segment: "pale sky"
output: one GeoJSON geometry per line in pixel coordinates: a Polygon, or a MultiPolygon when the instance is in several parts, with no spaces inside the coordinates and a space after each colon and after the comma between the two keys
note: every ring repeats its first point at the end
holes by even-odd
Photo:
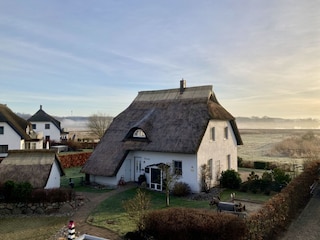
{"type": "Polygon", "coordinates": [[[289,118],[320,118],[320,0],[304,0],[175,0],[47,0],[0,0],[0,103],[5,104],[14,112],[34,114],[41,104],[46,112],[55,116],[87,116],[100,112],[114,117],[127,108],[140,91],[178,88],[181,78],[187,80],[187,87],[206,85],[212,85],[219,102],[234,116],[263,116],[289,118]]]}

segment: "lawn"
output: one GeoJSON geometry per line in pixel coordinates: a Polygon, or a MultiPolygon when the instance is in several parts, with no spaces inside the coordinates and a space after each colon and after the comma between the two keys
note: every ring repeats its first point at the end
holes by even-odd
{"type": "Polygon", "coordinates": [[[26,217],[8,217],[0,218],[0,239],[9,239],[13,240],[17,239],[21,239],[28,240],[26,239],[38,240],[49,239],[53,236],[63,227],[68,223],[69,218],[65,217],[29,216],[31,217],[24,216],[26,217]]]}
{"type": "MultiPolygon", "coordinates": [[[[128,232],[135,230],[136,226],[133,220],[129,218],[123,207],[123,202],[130,199],[134,198],[136,193],[136,189],[134,188],[118,194],[107,199],[98,206],[96,208],[91,214],[88,219],[89,223],[97,226],[107,228],[118,233],[119,235],[123,235],[128,232]]],[[[191,200],[188,198],[182,198],[170,196],[170,207],[175,207],[198,208],[206,209],[209,211],[215,210],[209,207],[209,200],[191,200]]],[[[262,202],[266,201],[271,197],[265,195],[245,193],[236,191],[226,190],[221,194],[221,200],[226,201],[230,200],[230,194],[235,193],[237,198],[249,200],[262,202]]],[[[148,195],[151,199],[151,209],[162,209],[166,208],[165,194],[158,192],[146,190],[148,195]]]]}

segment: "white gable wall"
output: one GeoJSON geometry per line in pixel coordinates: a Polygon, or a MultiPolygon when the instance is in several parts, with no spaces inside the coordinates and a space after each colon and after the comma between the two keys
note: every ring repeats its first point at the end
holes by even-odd
{"type": "Polygon", "coordinates": [[[115,177],[90,176],[90,181],[92,181],[104,185],[112,186],[116,186],[122,177],[126,182],[134,181],[138,181],[138,177],[143,174],[145,174],[148,182],[150,182],[150,173],[145,173],[145,168],[150,165],[162,163],[168,164],[172,164],[173,161],[182,161],[182,176],[177,180],[179,181],[187,183],[190,187],[193,192],[197,192],[199,188],[197,181],[196,162],[196,155],[188,154],[167,153],[155,152],[131,151],[127,156],[115,177]]]}
{"type": "Polygon", "coordinates": [[[36,125],[36,129],[33,129],[37,132],[42,132],[44,137],[49,136],[50,136],[50,140],[53,141],[60,142],[60,130],[51,122],[31,122],[31,123],[36,125]],[[45,125],[48,124],[50,124],[50,129],[45,129],[45,125]]]}
{"type": "Polygon", "coordinates": [[[22,140],[20,135],[13,129],[12,129],[10,125],[5,122],[0,122],[0,126],[4,127],[4,134],[0,134],[0,145],[8,145],[8,150],[16,150],[23,149],[24,144],[24,140],[22,140]]]}
{"type": "MultiPolygon", "coordinates": [[[[199,148],[197,156],[198,160],[198,170],[204,164],[208,164],[208,160],[212,159],[212,187],[218,183],[217,180],[220,176],[221,172],[230,169],[238,170],[237,161],[237,142],[231,126],[228,121],[214,120],[210,120],[207,128],[199,148]],[[213,126],[215,129],[215,137],[213,141],[211,137],[211,133],[213,126]],[[225,138],[225,127],[229,128],[228,129],[228,139],[225,138]],[[230,158],[230,160],[227,159],[230,158]]],[[[200,175],[198,180],[200,181],[200,175]]]]}
{"type": "Polygon", "coordinates": [[[150,165],[162,163],[171,165],[175,161],[182,161],[182,176],[177,180],[183,182],[184,182],[190,185],[192,191],[197,191],[198,189],[196,167],[196,155],[188,154],[171,153],[151,152],[137,151],[133,151],[128,154],[125,160],[117,175],[119,179],[123,177],[125,181],[137,181],[140,174],[145,174],[148,182],[150,182],[150,173],[145,173],[145,168],[150,165]]]}
{"type": "Polygon", "coordinates": [[[57,162],[57,160],[55,160],[52,166],[47,183],[45,187],[44,187],[45,189],[60,188],[60,173],[59,168],[57,162]]]}

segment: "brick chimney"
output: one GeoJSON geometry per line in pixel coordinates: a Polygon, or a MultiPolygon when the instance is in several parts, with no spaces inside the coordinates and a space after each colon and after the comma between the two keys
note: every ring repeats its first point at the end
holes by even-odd
{"type": "Polygon", "coordinates": [[[184,94],[183,93],[186,87],[186,80],[182,79],[181,81],[180,79],[180,94],[184,94]]]}

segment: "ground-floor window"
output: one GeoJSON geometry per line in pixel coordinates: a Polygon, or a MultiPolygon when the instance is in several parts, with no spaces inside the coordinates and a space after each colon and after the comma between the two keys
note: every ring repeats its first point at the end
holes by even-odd
{"type": "Polygon", "coordinates": [[[0,153],[8,153],[8,145],[0,145],[0,153]]]}
{"type": "Polygon", "coordinates": [[[178,161],[174,160],[173,163],[173,173],[179,176],[182,176],[182,161],[178,161]]]}

